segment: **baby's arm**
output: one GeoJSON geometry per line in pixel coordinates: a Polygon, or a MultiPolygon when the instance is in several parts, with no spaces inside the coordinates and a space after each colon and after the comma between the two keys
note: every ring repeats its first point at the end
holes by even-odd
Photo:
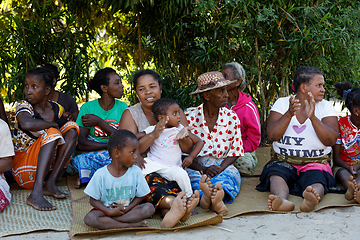
{"type": "Polygon", "coordinates": [[[341,145],[339,144],[335,144],[333,147],[333,157],[334,163],[336,166],[344,168],[348,170],[352,175],[356,174],[356,172],[354,168],[354,166],[351,166],[344,162],[340,157],[340,153],[341,145]]]}
{"type": "Polygon", "coordinates": [[[195,146],[194,147],[190,153],[187,157],[183,159],[182,167],[185,168],[191,165],[193,161],[194,158],[199,154],[202,149],[204,145],[203,141],[200,138],[193,134],[189,132],[189,133],[188,137],[191,139],[195,146]]]}
{"type": "Polygon", "coordinates": [[[125,207],[122,205],[115,205],[116,207],[112,209],[110,209],[104,206],[102,202],[101,204],[101,201],[95,199],[91,197],[90,196],[90,201],[89,201],[92,206],[97,209],[101,211],[107,215],[111,217],[115,217],[123,215],[125,213],[124,211],[125,207]]]}

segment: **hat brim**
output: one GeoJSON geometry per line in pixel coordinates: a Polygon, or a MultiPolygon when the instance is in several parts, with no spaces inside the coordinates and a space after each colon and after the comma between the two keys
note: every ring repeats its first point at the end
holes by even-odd
{"type": "Polygon", "coordinates": [[[224,80],[220,82],[219,82],[215,85],[205,89],[199,89],[199,85],[198,88],[198,89],[193,92],[189,93],[189,95],[191,95],[204,92],[209,91],[213,89],[220,88],[231,84],[237,81],[238,80],[229,81],[231,80],[224,80]]]}

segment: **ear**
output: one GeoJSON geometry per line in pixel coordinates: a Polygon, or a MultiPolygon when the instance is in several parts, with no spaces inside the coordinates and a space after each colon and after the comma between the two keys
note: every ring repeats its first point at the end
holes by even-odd
{"type": "Polygon", "coordinates": [[[208,92],[204,92],[203,94],[203,98],[207,101],[209,100],[209,93],[208,92]]]}
{"type": "Polygon", "coordinates": [[[55,78],[53,80],[53,87],[55,90],[56,84],[57,82],[55,78]]]}
{"type": "Polygon", "coordinates": [[[52,89],[50,86],[46,86],[45,89],[45,96],[48,96],[50,93],[52,89]]]}
{"type": "Polygon", "coordinates": [[[306,84],[302,83],[299,88],[302,93],[305,94],[306,92],[306,84]]]}
{"type": "Polygon", "coordinates": [[[102,92],[107,93],[107,86],[105,85],[101,85],[100,87],[102,91],[102,92]]]}
{"type": "Polygon", "coordinates": [[[360,114],[360,109],[357,107],[353,107],[353,111],[352,111],[354,115],[359,116],[360,114]]]}
{"type": "Polygon", "coordinates": [[[239,87],[242,82],[242,80],[243,79],[239,78],[236,83],[236,87],[239,87]]]}
{"type": "Polygon", "coordinates": [[[113,152],[112,156],[113,155],[115,157],[121,157],[121,153],[118,149],[114,149],[113,152]]]}

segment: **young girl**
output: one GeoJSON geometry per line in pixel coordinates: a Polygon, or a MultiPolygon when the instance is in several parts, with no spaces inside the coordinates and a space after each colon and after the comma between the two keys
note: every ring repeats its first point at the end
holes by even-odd
{"type": "Polygon", "coordinates": [[[164,98],[160,99],[155,101],[152,107],[152,113],[157,121],[167,121],[165,128],[161,131],[154,131],[155,126],[150,126],[144,130],[145,134],[153,133],[152,139],[147,143],[151,143],[150,150],[147,155],[147,163],[143,171],[144,175],[152,172],[156,172],[169,181],[176,181],[181,189],[186,192],[186,197],[190,199],[193,194],[189,177],[184,168],[188,167],[192,162],[193,160],[201,150],[204,144],[198,137],[191,133],[187,135],[193,142],[195,146],[187,157],[185,157],[183,161],[181,160],[182,140],[176,140],[180,131],[185,127],[180,124],[180,108],[175,100],[164,98]]]}
{"type": "Polygon", "coordinates": [[[56,198],[66,198],[67,194],[63,193],[56,187],[55,183],[61,175],[71,155],[75,149],[77,139],[79,131],[78,125],[74,122],[69,121],[63,126],[59,125],[63,112],[62,106],[54,102],[48,101],[47,98],[51,90],[53,82],[53,75],[45,68],[42,67],[29,70],[26,74],[24,88],[26,99],[21,101],[16,105],[15,126],[14,134],[15,142],[14,146],[15,150],[15,156],[13,160],[13,174],[15,179],[20,186],[27,189],[33,189],[26,202],[38,210],[53,210],[57,208],[52,205],[45,199],[43,195],[50,195],[56,198]],[[44,184],[45,177],[52,167],[52,170],[46,183],[44,184]]]}
{"type": "Polygon", "coordinates": [[[119,100],[117,100],[123,96],[123,86],[120,77],[113,68],[105,68],[98,71],[89,83],[89,88],[96,91],[101,97],[95,100],[87,102],[82,105],[76,121],[80,127],[79,141],[77,146],[77,150],[84,152],[72,159],[70,166],[79,174],[79,178],[75,186],[77,188],[88,183],[96,170],[111,163],[111,159],[107,149],[107,143],[111,134],[119,127],[119,123],[123,112],[127,107],[126,103],[119,100]]]}
{"type": "Polygon", "coordinates": [[[138,141],[135,135],[131,132],[127,130],[117,130],[111,136],[108,142],[107,147],[112,160],[110,164],[96,171],[93,177],[85,189],[84,192],[90,196],[90,203],[94,208],[85,216],[84,221],[88,226],[100,229],[125,228],[134,227],[148,227],[147,223],[144,219],[154,215],[155,209],[151,203],[140,204],[144,196],[148,194],[150,190],[145,179],[142,174],[140,168],[134,164],[137,157],[138,141]]]}
{"type": "Polygon", "coordinates": [[[339,135],[336,144],[333,148],[334,152],[334,164],[336,165],[334,173],[337,180],[339,180],[347,191],[345,194],[345,199],[350,200],[354,199],[360,204],[360,192],[359,188],[360,178],[360,137],[358,134],[360,126],[360,88],[352,88],[352,84],[349,82],[344,83],[338,83],[334,86],[337,88],[337,93],[345,99],[345,106],[350,110],[351,115],[340,118],[338,122],[339,124],[339,135]]]}

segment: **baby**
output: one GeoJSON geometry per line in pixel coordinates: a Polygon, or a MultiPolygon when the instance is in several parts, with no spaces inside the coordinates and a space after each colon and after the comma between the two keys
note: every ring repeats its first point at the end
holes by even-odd
{"type": "MultiPolygon", "coordinates": [[[[178,140],[178,133],[185,127],[180,124],[180,108],[175,100],[164,98],[155,101],[152,107],[152,112],[156,121],[167,121],[165,127],[159,136],[155,136],[155,139],[150,146],[150,151],[148,152],[146,161],[147,163],[143,173],[145,175],[152,172],[156,172],[169,181],[176,181],[181,189],[186,192],[186,197],[190,198],[193,193],[191,186],[190,180],[186,171],[183,169],[191,165],[193,160],[201,150],[204,144],[197,136],[189,132],[187,137],[189,137],[195,145],[190,154],[182,160],[181,156],[182,154],[182,140],[178,140]]],[[[150,126],[143,131],[147,134],[152,133],[157,126],[150,126]]]]}
{"type": "Polygon", "coordinates": [[[150,190],[146,181],[142,174],[141,169],[134,164],[137,157],[138,141],[135,135],[131,132],[127,130],[117,130],[110,136],[107,147],[112,160],[110,164],[99,169],[94,174],[84,191],[90,198],[90,203],[94,208],[85,216],[84,221],[88,226],[100,229],[127,228],[134,227],[147,227],[147,223],[144,219],[152,216],[155,210],[151,203],[140,204],[144,196],[148,194],[150,190]]]}

